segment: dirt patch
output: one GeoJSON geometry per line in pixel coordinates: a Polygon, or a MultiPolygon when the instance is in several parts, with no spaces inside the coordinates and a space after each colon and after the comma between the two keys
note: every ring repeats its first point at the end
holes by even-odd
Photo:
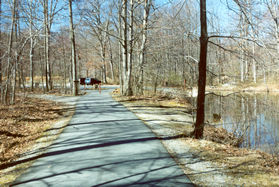
{"type": "Polygon", "coordinates": [[[279,163],[277,158],[269,154],[259,151],[235,147],[239,144],[239,139],[224,129],[215,127],[210,125],[206,125],[204,133],[205,137],[202,141],[186,137],[193,129],[194,118],[191,114],[192,107],[186,102],[182,102],[176,99],[172,99],[161,97],[121,97],[115,93],[114,98],[136,114],[140,118],[144,121],[147,126],[159,137],[176,136],[181,136],[177,139],[167,140],[163,140],[162,143],[174,158],[194,184],[202,186],[275,186],[279,185],[279,163]]]}
{"type": "Polygon", "coordinates": [[[18,97],[15,105],[7,106],[0,105],[0,181],[0,185],[4,185],[12,181],[26,168],[31,164],[30,162],[19,165],[15,165],[14,167],[8,167],[24,157],[33,156],[43,151],[59,134],[70,119],[74,111],[68,111],[69,105],[52,101],[36,98],[22,97],[18,97]],[[50,129],[54,127],[58,129],[56,132],[50,130],[50,129]]]}

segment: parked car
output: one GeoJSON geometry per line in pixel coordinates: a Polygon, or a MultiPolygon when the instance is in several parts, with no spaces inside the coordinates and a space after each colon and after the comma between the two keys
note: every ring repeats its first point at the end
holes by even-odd
{"type": "Polygon", "coordinates": [[[101,83],[101,81],[95,78],[80,78],[80,84],[83,85],[93,85],[91,86],[96,85],[102,84],[101,83]]]}

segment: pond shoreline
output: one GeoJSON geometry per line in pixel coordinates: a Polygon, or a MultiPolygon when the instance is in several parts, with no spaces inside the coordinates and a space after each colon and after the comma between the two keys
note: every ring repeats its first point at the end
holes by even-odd
{"type": "MultiPolygon", "coordinates": [[[[279,183],[278,166],[272,159],[271,155],[258,151],[234,147],[226,144],[221,144],[206,140],[197,140],[182,136],[183,137],[173,140],[163,140],[162,142],[166,148],[185,172],[195,184],[200,186],[241,185],[249,186],[266,185],[273,186],[279,183]]],[[[189,109],[190,105],[182,105],[175,99],[164,99],[156,97],[140,98],[135,97],[129,98],[114,96],[114,98],[136,114],[139,118],[143,120],[148,127],[159,137],[173,135],[178,135],[192,130],[192,115],[184,112],[189,109]],[[166,113],[169,115],[164,115],[166,113]]]]}
{"type": "MultiPolygon", "coordinates": [[[[219,127],[223,127],[234,134],[238,137],[242,138],[246,132],[250,132],[250,135],[245,135],[244,143],[240,146],[250,148],[259,148],[257,145],[261,146],[261,150],[271,154],[279,153],[279,139],[272,131],[270,125],[275,128],[276,124],[273,119],[277,119],[276,110],[275,110],[277,99],[272,103],[266,103],[266,99],[279,96],[279,90],[275,85],[268,86],[273,89],[269,92],[262,90],[263,86],[262,85],[255,87],[250,86],[223,88],[225,87],[207,87],[206,93],[205,116],[206,114],[205,122],[219,127]],[[219,98],[220,101],[208,103],[208,98],[219,98]],[[271,110],[271,112],[263,116],[263,113],[259,112],[259,109],[263,108],[265,105],[264,112],[271,110]],[[260,140],[253,138],[253,130],[260,138],[260,140]],[[230,115],[223,111],[225,106],[230,113],[230,115]],[[224,104],[225,100],[230,100],[229,104],[224,104]],[[266,142],[262,139],[265,137],[270,140],[266,142]],[[214,115],[218,116],[221,119],[214,119],[214,115]],[[210,105],[214,108],[209,111],[210,105]],[[270,120],[264,119],[266,115],[269,119],[270,120]],[[269,138],[269,133],[274,134],[269,138]],[[257,122],[262,125],[253,124],[257,122]],[[271,113],[273,117],[268,117],[271,113]],[[246,129],[241,130],[241,126],[246,129]],[[251,138],[255,139],[251,142],[251,138]],[[260,98],[264,96],[264,99],[260,98]],[[243,119],[240,119],[242,115],[243,119]],[[268,147],[267,145],[273,145],[268,147]],[[252,129],[248,127],[249,125],[252,129]],[[231,124],[231,128],[229,124],[231,124]]],[[[195,119],[195,109],[197,92],[197,88],[194,88],[186,90],[176,87],[163,87],[158,89],[162,95],[166,95],[168,97],[177,99],[187,101],[193,106],[191,113],[195,119]]]]}
{"type": "Polygon", "coordinates": [[[214,114],[218,114],[222,120],[217,124],[220,126],[235,134],[239,137],[244,137],[244,142],[241,147],[244,147],[258,149],[271,154],[278,155],[279,151],[279,144],[278,131],[279,127],[278,125],[279,117],[278,98],[279,94],[274,94],[267,92],[238,92],[227,94],[226,92],[225,97],[223,93],[213,92],[218,94],[208,95],[206,98],[206,103],[205,111],[208,121],[212,121],[212,117],[210,115],[214,114]]]}

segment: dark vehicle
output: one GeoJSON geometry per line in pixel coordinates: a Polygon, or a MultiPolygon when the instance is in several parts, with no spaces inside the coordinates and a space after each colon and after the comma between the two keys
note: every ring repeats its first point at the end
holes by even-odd
{"type": "Polygon", "coordinates": [[[101,85],[101,81],[97,79],[93,78],[80,78],[80,84],[83,85],[93,85],[91,86],[96,85],[98,86],[100,83],[101,85]]]}

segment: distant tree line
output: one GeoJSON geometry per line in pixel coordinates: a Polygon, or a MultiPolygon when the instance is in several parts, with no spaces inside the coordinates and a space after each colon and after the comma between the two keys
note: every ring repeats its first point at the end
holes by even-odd
{"type": "MultiPolygon", "coordinates": [[[[279,71],[279,0],[238,0],[218,1],[219,5],[225,6],[228,13],[215,11],[212,5],[202,8],[206,1],[182,0],[175,0],[164,3],[156,0],[81,0],[77,1],[67,0],[1,0],[0,29],[0,70],[1,104],[14,104],[17,91],[24,89],[32,91],[37,87],[47,92],[59,87],[61,92],[66,93],[78,94],[78,78],[83,77],[96,77],[104,83],[115,83],[120,84],[121,95],[143,95],[145,86],[152,87],[155,93],[158,86],[182,86],[185,82],[188,87],[204,87],[198,94],[204,93],[205,85],[220,85],[226,83],[232,84],[277,82],[279,71]],[[202,70],[204,75],[199,76],[202,70]]],[[[200,101],[204,105],[203,94],[200,101]]]]}

